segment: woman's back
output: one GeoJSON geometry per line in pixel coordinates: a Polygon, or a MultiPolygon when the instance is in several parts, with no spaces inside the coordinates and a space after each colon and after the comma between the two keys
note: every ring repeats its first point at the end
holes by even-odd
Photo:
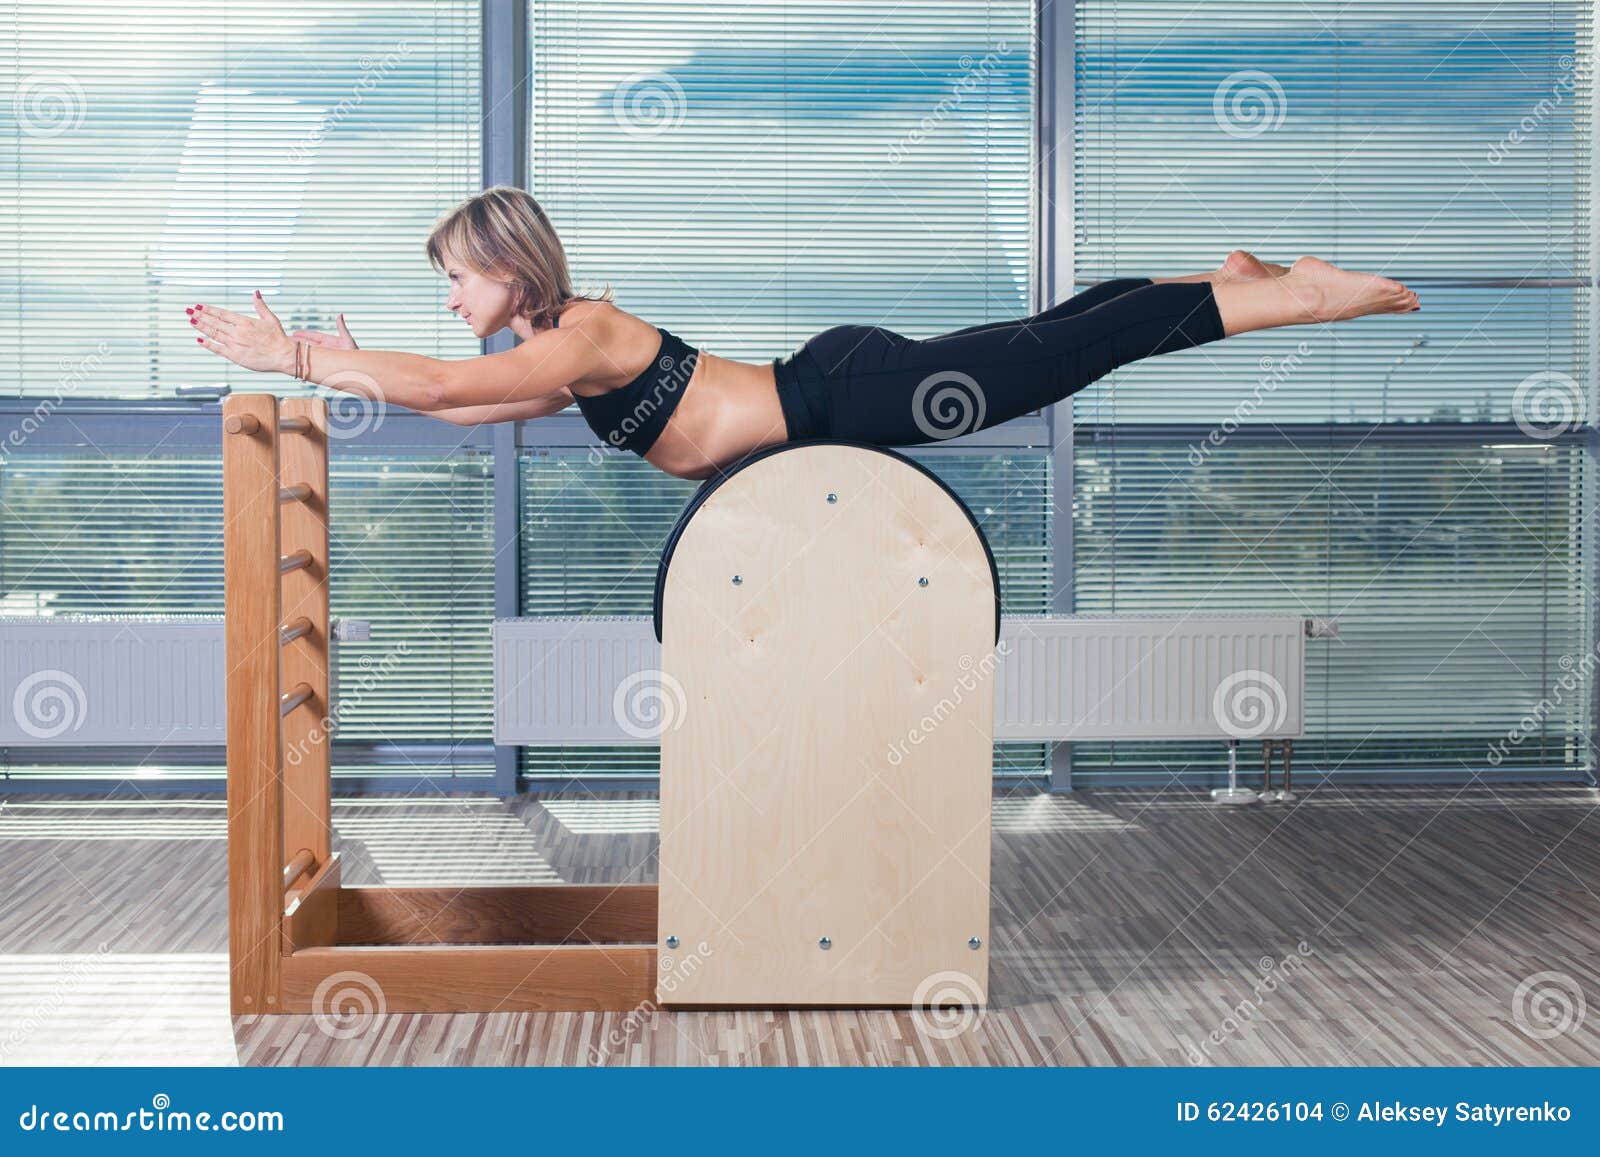
{"type": "Polygon", "coordinates": [[[651,431],[652,440],[642,456],[660,469],[685,478],[702,479],[754,449],[788,439],[771,366],[723,358],[680,342],[674,335],[605,301],[577,301],[562,309],[554,328],[572,330],[579,324],[596,351],[589,370],[569,386],[591,426],[602,439],[615,446],[642,430],[651,431]],[[657,431],[652,430],[665,411],[666,421],[657,431]]]}

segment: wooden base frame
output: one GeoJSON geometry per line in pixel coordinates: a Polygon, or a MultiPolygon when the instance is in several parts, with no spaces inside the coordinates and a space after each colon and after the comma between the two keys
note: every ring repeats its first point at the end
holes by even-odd
{"type": "Polygon", "coordinates": [[[652,1002],[656,986],[657,888],[653,885],[556,885],[468,888],[344,887],[331,843],[328,569],[328,452],[326,399],[229,396],[223,405],[224,531],[227,689],[230,1002],[234,1014],[590,1010],[630,1010],[652,1002]]]}

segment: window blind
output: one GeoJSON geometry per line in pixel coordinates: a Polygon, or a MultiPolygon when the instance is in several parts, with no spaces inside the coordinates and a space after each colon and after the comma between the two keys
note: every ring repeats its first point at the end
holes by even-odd
{"type": "MultiPolygon", "coordinates": [[[[659,556],[678,517],[699,484],[666,477],[636,458],[608,455],[596,465],[583,454],[533,449],[521,456],[522,602],[524,615],[650,615],[659,556]]],[[[1051,529],[1052,493],[1049,456],[1043,452],[925,451],[907,454],[943,479],[969,506],[990,542],[1000,579],[1002,606],[1007,613],[1041,613],[1049,609],[1051,592],[1051,529]]],[[[656,747],[550,746],[523,748],[522,772],[530,776],[654,776],[660,770],[656,747]]],[[[997,744],[996,771],[1002,774],[1041,774],[1048,768],[1047,749],[1041,744],[997,744]]]]}
{"type": "MultiPolygon", "coordinates": [[[[1539,707],[1593,646],[1593,464],[1581,445],[1593,421],[1590,278],[1592,7],[1589,3],[1349,3],[1331,7],[1240,0],[1206,5],[1090,0],[1076,5],[1076,250],[1079,287],[1112,276],[1180,274],[1212,268],[1235,246],[1286,264],[1304,253],[1402,280],[1420,292],[1422,312],[1265,331],[1124,367],[1077,396],[1075,590],[1079,610],[1271,610],[1338,618],[1342,637],[1309,645],[1306,755],[1321,774],[1454,775],[1510,769],[1571,778],[1588,762],[1589,695],[1567,695],[1558,709],[1539,707]],[[1496,763],[1488,747],[1527,717],[1535,723],[1496,763]]],[[[1083,746],[1074,767],[1088,782],[1220,768],[1219,756],[1083,746]]]]}
{"type": "MultiPolygon", "coordinates": [[[[529,189],[553,218],[580,286],[614,285],[618,304],[722,356],[770,361],[830,325],[879,324],[916,337],[1031,313],[1035,50],[1033,0],[909,2],[886,8],[852,1],[808,2],[534,0],[529,4],[531,99],[529,189]]],[[[648,614],[660,545],[694,489],[631,460],[594,464],[553,451],[523,457],[524,613],[648,614]]],[[[1042,610],[1049,600],[1050,478],[1044,454],[933,453],[918,457],[967,500],[992,540],[1009,610],[1042,610]]],[[[655,775],[655,748],[525,748],[525,775],[655,775]]],[[[1041,745],[1001,745],[995,764],[1000,771],[1038,771],[1041,745]]]]}
{"type": "MultiPolygon", "coordinates": [[[[363,455],[342,451],[330,458],[330,615],[371,620],[371,640],[339,644],[340,730],[334,753],[335,774],[466,774],[466,764],[445,769],[422,749],[429,744],[492,742],[491,625],[494,615],[493,482],[489,459],[465,452],[443,458],[410,454],[363,455]],[[411,747],[409,757],[387,757],[381,766],[362,766],[349,752],[366,744],[411,747]]],[[[70,614],[114,615],[223,614],[221,467],[217,457],[137,452],[105,447],[92,452],[12,454],[0,470],[0,614],[39,616],[70,614]]],[[[9,775],[71,776],[71,769],[41,766],[9,775]]],[[[204,775],[204,769],[174,768],[174,776],[204,775]]]]}
{"type": "Polygon", "coordinates": [[[1032,0],[898,3],[707,0],[533,0],[529,7],[532,84],[530,186],[560,232],[577,280],[587,285],[614,284],[618,304],[722,356],[769,360],[833,324],[879,324],[916,337],[1029,313],[1034,50],[1032,0]]]}
{"type": "Polygon", "coordinates": [[[126,398],[171,397],[177,385],[229,384],[236,390],[304,391],[287,378],[247,372],[197,346],[183,309],[200,300],[247,312],[258,287],[288,328],[332,329],[339,311],[362,346],[459,357],[478,353],[478,342],[443,309],[444,283],[428,264],[421,245],[436,215],[480,187],[480,5],[474,0],[438,2],[220,0],[205,5],[18,0],[0,7],[0,73],[16,80],[0,137],[0,387],[10,395],[126,398]]]}

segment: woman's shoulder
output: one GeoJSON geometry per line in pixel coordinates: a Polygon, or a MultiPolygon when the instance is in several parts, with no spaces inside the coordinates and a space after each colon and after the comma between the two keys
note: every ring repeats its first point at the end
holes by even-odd
{"type": "Polygon", "coordinates": [[[652,356],[656,344],[660,339],[655,325],[618,307],[610,301],[578,299],[563,306],[556,320],[555,333],[582,327],[598,345],[619,342],[650,347],[644,356],[652,356]]]}
{"type": "Polygon", "coordinates": [[[557,315],[557,328],[568,328],[576,324],[587,323],[590,319],[627,322],[642,326],[651,324],[619,308],[611,301],[578,298],[571,300],[562,306],[557,315]]]}

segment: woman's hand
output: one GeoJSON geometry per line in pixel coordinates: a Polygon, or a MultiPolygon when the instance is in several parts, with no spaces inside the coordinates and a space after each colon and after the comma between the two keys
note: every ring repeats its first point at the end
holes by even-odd
{"type": "Polygon", "coordinates": [[[291,339],[304,340],[316,345],[331,348],[354,350],[359,348],[345,325],[343,314],[337,316],[336,322],[338,333],[333,335],[314,330],[298,330],[289,335],[291,339]]]}
{"type": "Polygon", "coordinates": [[[292,372],[294,363],[294,344],[275,316],[265,304],[258,290],[255,294],[256,318],[198,304],[186,311],[199,332],[201,344],[243,368],[260,372],[292,372]]]}

